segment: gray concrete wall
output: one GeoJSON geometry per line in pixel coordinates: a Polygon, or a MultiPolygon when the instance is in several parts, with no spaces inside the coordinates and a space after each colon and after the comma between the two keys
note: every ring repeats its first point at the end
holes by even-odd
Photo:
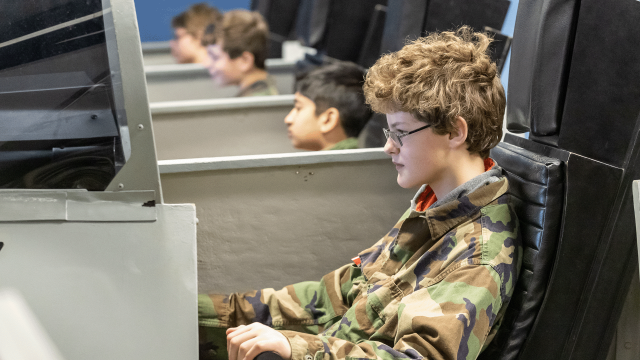
{"type": "MultiPolygon", "coordinates": [[[[198,64],[151,65],[145,64],[145,72],[147,83],[149,102],[190,100],[234,97],[240,89],[236,86],[218,87],[211,79],[207,69],[198,64]]],[[[266,59],[266,69],[273,78],[280,94],[292,94],[295,78],[293,73],[295,62],[288,62],[278,59],[266,59]]]]}
{"type": "Polygon", "coordinates": [[[154,103],[151,108],[157,155],[160,160],[277,153],[296,152],[287,136],[287,128],[284,122],[284,118],[293,106],[293,95],[205,100],[201,101],[154,103]]]}
{"type": "Polygon", "coordinates": [[[372,245],[389,231],[408,207],[415,190],[401,189],[396,182],[397,173],[390,160],[380,149],[362,149],[337,151],[177,161],[161,161],[159,165],[165,201],[171,203],[195,203],[198,220],[198,272],[199,292],[225,293],[268,287],[278,288],[299,281],[318,280],[325,274],[347,263],[361,251],[372,245]]]}

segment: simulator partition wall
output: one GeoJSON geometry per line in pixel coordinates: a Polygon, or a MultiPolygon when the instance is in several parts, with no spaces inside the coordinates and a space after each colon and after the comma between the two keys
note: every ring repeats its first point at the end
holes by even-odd
{"type": "Polygon", "coordinates": [[[162,199],[134,5],[132,0],[57,0],[25,1],[0,0],[0,203],[0,289],[13,288],[21,293],[66,360],[113,360],[197,358],[197,302],[195,209],[193,205],[164,205],[162,199]]]}
{"type": "Polygon", "coordinates": [[[640,177],[640,146],[639,142],[640,118],[640,47],[640,5],[637,1],[615,0],[604,3],[594,0],[520,0],[513,42],[507,110],[508,130],[530,131],[530,140],[509,136],[504,141],[521,148],[562,161],[565,173],[564,202],[557,254],[541,308],[520,352],[500,359],[605,359],[612,339],[625,296],[637,262],[631,181],[640,177]]]}

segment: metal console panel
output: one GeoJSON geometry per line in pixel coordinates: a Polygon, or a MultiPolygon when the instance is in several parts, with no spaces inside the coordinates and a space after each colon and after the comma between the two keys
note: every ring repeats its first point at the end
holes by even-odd
{"type": "Polygon", "coordinates": [[[67,0],[43,2],[27,5],[22,2],[0,0],[4,21],[0,26],[0,131],[0,188],[43,189],[81,188],[95,191],[150,190],[155,193],[157,203],[161,202],[161,197],[141,53],[134,7],[132,0],[67,0]]]}
{"type": "Polygon", "coordinates": [[[103,200],[110,197],[110,201],[96,201],[96,193],[52,190],[48,191],[0,191],[0,243],[4,244],[0,252],[0,288],[14,288],[20,292],[66,360],[83,360],[198,359],[197,332],[196,229],[195,207],[191,205],[157,205],[147,202],[154,197],[149,193],[99,193],[103,200]],[[16,208],[28,209],[30,204],[38,203],[37,212],[15,212],[16,208]],[[10,199],[15,207],[5,205],[10,199]],[[109,219],[100,214],[112,214],[109,219]]]}

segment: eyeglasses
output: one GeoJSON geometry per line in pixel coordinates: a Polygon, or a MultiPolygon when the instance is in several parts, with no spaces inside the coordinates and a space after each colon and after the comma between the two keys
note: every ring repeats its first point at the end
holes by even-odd
{"type": "Polygon", "coordinates": [[[386,128],[383,128],[383,131],[386,138],[387,139],[391,138],[392,141],[399,147],[403,146],[401,138],[417,132],[428,128],[432,125],[430,124],[429,124],[409,132],[403,132],[401,133],[392,131],[386,128]]]}

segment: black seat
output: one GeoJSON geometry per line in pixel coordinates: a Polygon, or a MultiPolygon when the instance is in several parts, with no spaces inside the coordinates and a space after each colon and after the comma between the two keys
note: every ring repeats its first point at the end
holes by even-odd
{"type": "Polygon", "coordinates": [[[564,165],[565,193],[562,224],[554,267],[546,289],[545,298],[525,343],[518,356],[518,360],[549,359],[601,360],[607,357],[626,294],[637,262],[631,181],[640,178],[640,146],[638,129],[640,125],[640,74],[637,70],[640,62],[640,42],[638,2],[617,0],[605,2],[594,0],[520,0],[518,7],[511,58],[507,103],[507,127],[512,131],[530,131],[528,139],[504,139],[509,143],[534,152],[563,160],[564,165]]]}
{"type": "Polygon", "coordinates": [[[320,53],[339,60],[355,62],[359,60],[362,44],[367,34],[370,22],[374,19],[373,15],[377,5],[386,5],[387,0],[335,1],[313,0],[300,0],[300,5],[296,27],[297,37],[303,44],[317,49],[320,53]]]}
{"type": "Polygon", "coordinates": [[[269,28],[268,58],[282,58],[282,45],[284,41],[295,39],[295,22],[298,11],[299,1],[295,0],[252,0],[250,8],[254,11],[258,11],[265,19],[268,24],[269,28]]]}
{"type": "Polygon", "coordinates": [[[510,184],[509,192],[514,209],[518,217],[523,243],[523,260],[519,278],[512,298],[508,306],[505,316],[496,336],[487,349],[480,355],[478,359],[504,360],[516,358],[532,327],[543,300],[553,264],[561,225],[564,191],[563,162],[557,159],[540,155],[514,145],[502,142],[491,151],[491,156],[505,171],[510,184]]]}
{"type": "Polygon", "coordinates": [[[417,0],[399,0],[388,3],[384,28],[381,42],[380,53],[394,52],[400,50],[408,40],[413,40],[430,32],[450,30],[455,29],[462,25],[467,25],[476,31],[483,31],[487,27],[501,30],[510,2],[506,0],[433,0],[429,1],[417,0]]]}

